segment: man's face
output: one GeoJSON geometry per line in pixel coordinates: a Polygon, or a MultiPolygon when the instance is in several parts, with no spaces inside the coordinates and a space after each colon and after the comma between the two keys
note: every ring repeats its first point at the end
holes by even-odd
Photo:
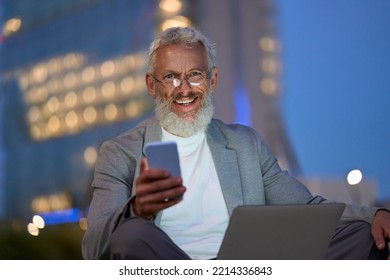
{"type": "Polygon", "coordinates": [[[170,103],[170,110],[178,116],[181,120],[189,122],[194,121],[202,105],[203,100],[214,90],[217,80],[217,69],[215,68],[210,77],[208,70],[208,62],[206,52],[202,44],[197,44],[188,46],[181,44],[162,46],[157,50],[156,54],[154,78],[148,73],[146,79],[147,84],[150,95],[156,99],[158,96],[160,100],[170,103]],[[207,79],[201,84],[194,87],[185,79],[194,73],[199,72],[207,75],[207,79]],[[169,88],[160,82],[170,77],[176,77],[181,80],[181,84],[177,87],[169,88]]]}

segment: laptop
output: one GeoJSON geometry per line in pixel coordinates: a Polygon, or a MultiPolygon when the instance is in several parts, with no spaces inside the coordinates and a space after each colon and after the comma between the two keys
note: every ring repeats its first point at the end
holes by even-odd
{"type": "Polygon", "coordinates": [[[345,203],[332,203],[334,204],[304,205],[257,205],[239,206],[234,209],[216,260],[318,260],[323,259],[339,221],[345,207],[345,203]]]}

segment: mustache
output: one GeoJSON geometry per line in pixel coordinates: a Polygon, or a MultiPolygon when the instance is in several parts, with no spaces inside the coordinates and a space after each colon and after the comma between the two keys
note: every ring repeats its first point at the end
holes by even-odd
{"type": "Polygon", "coordinates": [[[172,102],[178,100],[185,98],[192,99],[200,96],[201,95],[200,93],[192,92],[191,92],[184,96],[182,93],[178,92],[179,93],[175,93],[170,97],[167,99],[172,102]]]}

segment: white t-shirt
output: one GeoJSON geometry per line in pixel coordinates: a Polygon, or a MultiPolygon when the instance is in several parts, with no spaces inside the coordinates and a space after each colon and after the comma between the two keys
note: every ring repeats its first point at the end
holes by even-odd
{"type": "Polygon", "coordinates": [[[167,209],[163,210],[160,226],[180,248],[188,254],[193,259],[210,259],[216,257],[229,221],[229,216],[211,153],[207,141],[206,134],[202,132],[188,138],[177,137],[169,133],[163,129],[163,134],[162,141],[175,141],[178,146],[183,183],[187,189],[181,202],[167,209]]]}

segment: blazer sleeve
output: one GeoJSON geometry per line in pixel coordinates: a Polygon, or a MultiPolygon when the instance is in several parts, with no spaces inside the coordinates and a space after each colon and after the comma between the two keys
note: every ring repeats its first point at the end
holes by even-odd
{"type": "Polygon", "coordinates": [[[82,241],[82,254],[84,259],[95,259],[104,258],[104,253],[108,245],[109,237],[124,215],[129,215],[131,211],[128,211],[131,199],[132,187],[135,175],[138,170],[138,161],[136,156],[129,154],[129,151],[113,140],[103,143],[99,151],[99,156],[95,166],[94,177],[92,184],[93,192],[93,196],[88,213],[88,227],[82,241]]]}
{"type": "MultiPolygon", "coordinates": [[[[257,144],[257,151],[263,178],[266,201],[267,204],[289,204],[293,203],[298,204],[308,204],[331,203],[335,202],[319,196],[313,196],[309,191],[306,186],[296,179],[289,175],[288,171],[282,171],[276,159],[266,145],[257,134],[253,131],[257,144]]],[[[375,207],[355,205],[347,205],[341,218],[341,223],[361,220],[371,223],[375,214],[379,208],[375,207]]]]}

